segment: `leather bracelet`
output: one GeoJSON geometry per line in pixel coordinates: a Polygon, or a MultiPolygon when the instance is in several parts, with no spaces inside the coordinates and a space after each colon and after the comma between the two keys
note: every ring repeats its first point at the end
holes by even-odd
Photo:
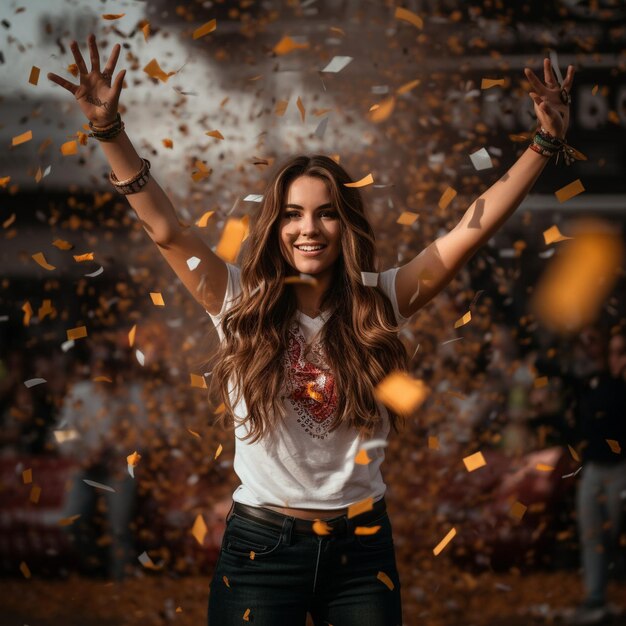
{"type": "Polygon", "coordinates": [[[131,177],[125,180],[121,181],[118,180],[112,170],[109,175],[109,179],[119,193],[123,195],[126,195],[138,192],[148,181],[150,177],[149,171],[151,166],[148,159],[142,158],[143,164],[141,170],[131,177]]]}
{"type": "Polygon", "coordinates": [[[108,141],[114,138],[124,130],[125,126],[119,113],[117,113],[116,118],[111,124],[103,127],[95,126],[90,120],[89,125],[92,132],[87,135],[101,141],[108,141]]]}

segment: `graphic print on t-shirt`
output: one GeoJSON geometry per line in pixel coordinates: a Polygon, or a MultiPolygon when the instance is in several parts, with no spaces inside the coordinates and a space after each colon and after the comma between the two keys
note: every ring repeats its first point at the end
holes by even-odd
{"type": "Polygon", "coordinates": [[[286,395],[285,400],[290,402],[297,417],[297,421],[312,438],[323,439],[328,436],[328,430],[334,418],[337,407],[337,399],[334,376],[325,361],[321,342],[315,342],[308,346],[296,320],[289,327],[288,347],[283,362],[285,369],[285,385],[286,395]]]}

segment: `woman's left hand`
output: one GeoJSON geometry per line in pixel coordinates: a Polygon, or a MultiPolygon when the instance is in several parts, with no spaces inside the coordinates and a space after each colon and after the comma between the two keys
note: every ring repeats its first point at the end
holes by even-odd
{"type": "Polygon", "coordinates": [[[574,66],[570,65],[561,87],[553,76],[550,58],[544,58],[544,74],[545,86],[530,68],[524,68],[524,72],[533,90],[529,92],[529,96],[533,99],[535,112],[540,125],[551,134],[564,140],[569,124],[569,103],[564,101],[562,90],[566,91],[569,101],[569,95],[573,81],[574,73],[574,66]]]}

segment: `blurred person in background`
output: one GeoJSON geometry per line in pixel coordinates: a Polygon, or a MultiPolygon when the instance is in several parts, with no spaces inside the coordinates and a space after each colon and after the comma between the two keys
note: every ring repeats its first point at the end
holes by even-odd
{"type": "Polygon", "coordinates": [[[147,422],[147,411],[142,394],[142,386],[130,377],[129,353],[120,350],[114,341],[101,337],[93,340],[90,367],[90,379],[80,379],[79,369],[70,383],[60,411],[58,429],[64,436],[58,446],[59,452],[79,462],[81,466],[74,476],[64,506],[64,517],[81,516],[66,528],[81,560],[81,569],[86,573],[99,573],[100,569],[95,557],[96,545],[108,544],[106,575],[115,580],[124,579],[128,564],[137,562],[130,525],[133,520],[136,496],[136,485],[128,470],[127,456],[141,449],[142,438],[147,422]],[[96,518],[97,497],[100,492],[105,496],[108,535],[98,540],[96,518]],[[85,480],[93,481],[112,490],[87,484],[85,480]]]}

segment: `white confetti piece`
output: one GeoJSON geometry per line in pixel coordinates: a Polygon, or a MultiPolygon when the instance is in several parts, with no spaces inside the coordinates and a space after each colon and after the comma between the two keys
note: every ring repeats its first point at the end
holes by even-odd
{"type": "Polygon", "coordinates": [[[9,320],[9,316],[7,315],[0,315],[0,322],[4,322],[9,320]]]}
{"type": "Polygon", "coordinates": [[[492,168],[493,166],[491,159],[489,154],[485,148],[482,148],[477,151],[469,155],[472,162],[476,170],[480,171],[481,170],[492,168]]]}
{"type": "Polygon", "coordinates": [[[540,258],[545,259],[552,257],[554,254],[556,249],[553,247],[548,250],[540,253],[538,255],[540,258]]]}
{"type": "Polygon", "coordinates": [[[371,87],[371,93],[377,95],[384,95],[388,93],[389,93],[389,86],[387,85],[376,85],[371,87]]]}
{"type": "Polygon", "coordinates": [[[55,439],[57,443],[63,443],[66,441],[70,441],[79,438],[79,433],[74,429],[70,429],[68,430],[57,430],[53,431],[55,439]]]}
{"type": "Polygon", "coordinates": [[[244,199],[244,201],[261,202],[262,202],[263,198],[263,195],[253,194],[248,194],[244,199]]]}
{"type": "Polygon", "coordinates": [[[550,50],[549,56],[551,63],[552,68],[553,68],[560,86],[562,85],[563,81],[563,77],[559,68],[558,61],[558,56],[556,51],[550,50]]]}
{"type": "Polygon", "coordinates": [[[141,555],[138,556],[138,559],[141,564],[145,567],[146,566],[151,567],[149,566],[154,566],[154,564],[148,554],[144,551],[141,555]]]}
{"type": "Polygon", "coordinates": [[[353,59],[353,57],[345,56],[335,56],[328,64],[325,68],[320,71],[325,72],[331,72],[336,73],[344,69],[353,59]]]}
{"type": "Polygon", "coordinates": [[[133,478],[135,478],[134,475],[134,466],[130,464],[129,463],[127,467],[129,475],[133,478]]]}
{"type": "Polygon", "coordinates": [[[378,283],[378,273],[372,272],[361,272],[362,285],[366,286],[375,287],[378,283]]]}
{"type": "Polygon", "coordinates": [[[115,493],[115,489],[107,485],[94,481],[89,480],[87,479],[83,479],[83,482],[90,486],[101,489],[111,492],[115,493]]]}
{"type": "Polygon", "coordinates": [[[141,366],[144,366],[145,362],[145,357],[143,353],[139,350],[136,350],[135,353],[137,361],[139,362],[141,366]]]}
{"type": "Polygon", "coordinates": [[[191,271],[195,270],[197,268],[201,261],[198,257],[194,256],[193,256],[186,260],[186,262],[188,266],[191,271]]]}
{"type": "Polygon", "coordinates": [[[51,165],[48,165],[44,171],[42,178],[46,178],[45,177],[50,174],[51,170],[51,165]]]}
{"type": "Polygon", "coordinates": [[[67,352],[70,349],[74,347],[75,343],[75,342],[72,338],[72,340],[65,341],[61,344],[61,348],[63,352],[67,352]]]}
{"type": "Polygon", "coordinates": [[[316,129],[314,133],[315,137],[322,139],[324,136],[328,123],[328,117],[325,117],[325,118],[321,120],[316,129]]]}
{"type": "Polygon", "coordinates": [[[42,378],[34,378],[24,381],[24,385],[28,388],[30,388],[37,385],[42,384],[47,382],[46,379],[42,378]]]}
{"type": "Polygon", "coordinates": [[[102,266],[99,266],[101,267],[97,270],[91,273],[87,274],[84,275],[87,277],[95,277],[103,273],[104,270],[102,266]]]}
{"type": "Polygon", "coordinates": [[[389,444],[387,440],[380,438],[382,439],[374,439],[366,442],[361,445],[361,449],[367,450],[378,447],[385,447],[389,444]]]}

